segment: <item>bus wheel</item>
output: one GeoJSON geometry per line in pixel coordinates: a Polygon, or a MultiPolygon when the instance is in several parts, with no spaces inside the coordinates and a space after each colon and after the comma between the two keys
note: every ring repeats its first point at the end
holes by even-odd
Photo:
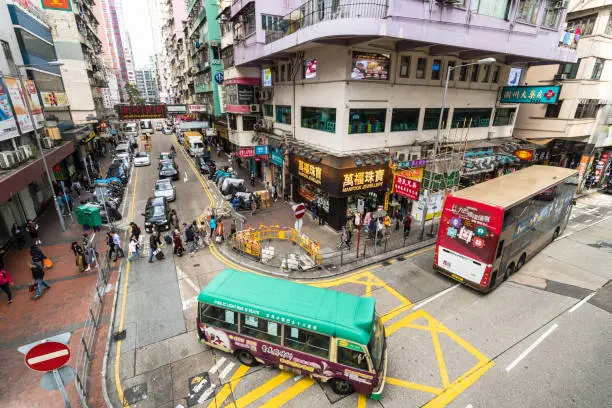
{"type": "Polygon", "coordinates": [[[553,243],[558,237],[560,233],[560,229],[558,227],[554,232],[552,238],[553,243]]]}
{"type": "Polygon", "coordinates": [[[526,258],[526,254],[524,253],[523,253],[517,263],[516,267],[515,272],[518,272],[522,267],[525,263],[526,258]]]}
{"type": "Polygon", "coordinates": [[[514,263],[510,263],[512,264],[508,265],[505,271],[504,276],[504,280],[507,280],[509,276],[510,276],[514,273],[515,269],[514,270],[515,266],[514,263]]]}
{"type": "Polygon", "coordinates": [[[330,380],[330,385],[332,389],[336,394],[345,395],[351,394],[354,392],[354,388],[352,384],[345,380],[335,378],[330,380]]]}
{"type": "Polygon", "coordinates": [[[236,356],[239,361],[243,364],[247,366],[254,366],[258,364],[252,354],[248,351],[244,349],[238,349],[235,353],[236,356]]]}

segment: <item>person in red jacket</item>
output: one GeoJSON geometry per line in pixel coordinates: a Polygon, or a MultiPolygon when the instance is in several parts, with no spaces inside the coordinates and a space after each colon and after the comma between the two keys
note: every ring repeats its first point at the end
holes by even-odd
{"type": "Polygon", "coordinates": [[[12,304],[12,293],[10,287],[13,283],[12,279],[6,270],[2,269],[1,271],[0,269],[0,288],[7,294],[8,298],[8,304],[12,304]]]}

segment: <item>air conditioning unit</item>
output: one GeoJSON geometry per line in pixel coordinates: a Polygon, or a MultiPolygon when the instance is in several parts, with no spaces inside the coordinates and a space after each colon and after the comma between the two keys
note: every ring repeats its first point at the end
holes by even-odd
{"type": "Polygon", "coordinates": [[[554,80],[566,80],[568,77],[568,75],[566,74],[557,74],[554,76],[554,80]]]}
{"type": "Polygon", "coordinates": [[[44,137],[46,138],[42,138],[42,144],[43,148],[49,149],[53,148],[54,142],[53,144],[53,140],[49,137],[44,137]]]}
{"type": "Polygon", "coordinates": [[[3,151],[1,152],[0,153],[0,168],[5,169],[9,169],[15,166],[16,165],[14,157],[13,152],[3,151]]]}
{"type": "Polygon", "coordinates": [[[32,149],[30,145],[21,145],[23,146],[19,146],[19,150],[25,155],[26,159],[33,157],[33,154],[32,149]]]}
{"type": "Polygon", "coordinates": [[[21,150],[17,150],[13,152],[15,159],[16,162],[19,163],[25,162],[27,159],[27,158],[21,150]]]}
{"type": "Polygon", "coordinates": [[[255,113],[259,113],[260,111],[260,106],[257,104],[251,104],[250,107],[250,112],[255,113]]]}
{"type": "Polygon", "coordinates": [[[407,161],[415,160],[419,160],[421,158],[421,154],[420,151],[414,150],[407,150],[403,151],[399,151],[395,153],[396,160],[400,162],[407,161]]]}

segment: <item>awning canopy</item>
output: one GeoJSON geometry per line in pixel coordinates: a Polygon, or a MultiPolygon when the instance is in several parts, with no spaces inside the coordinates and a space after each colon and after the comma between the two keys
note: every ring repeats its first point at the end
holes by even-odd
{"type": "Polygon", "coordinates": [[[526,142],[542,146],[546,145],[552,141],[554,139],[552,138],[545,138],[541,139],[525,139],[526,142]]]}

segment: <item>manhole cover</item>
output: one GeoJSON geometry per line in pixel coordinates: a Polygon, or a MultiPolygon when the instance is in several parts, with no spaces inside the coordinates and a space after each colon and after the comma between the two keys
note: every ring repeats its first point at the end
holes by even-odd
{"type": "Polygon", "coordinates": [[[132,405],[142,400],[147,399],[147,383],[141,383],[143,384],[138,384],[124,390],[124,399],[123,406],[127,406],[132,405]]]}

